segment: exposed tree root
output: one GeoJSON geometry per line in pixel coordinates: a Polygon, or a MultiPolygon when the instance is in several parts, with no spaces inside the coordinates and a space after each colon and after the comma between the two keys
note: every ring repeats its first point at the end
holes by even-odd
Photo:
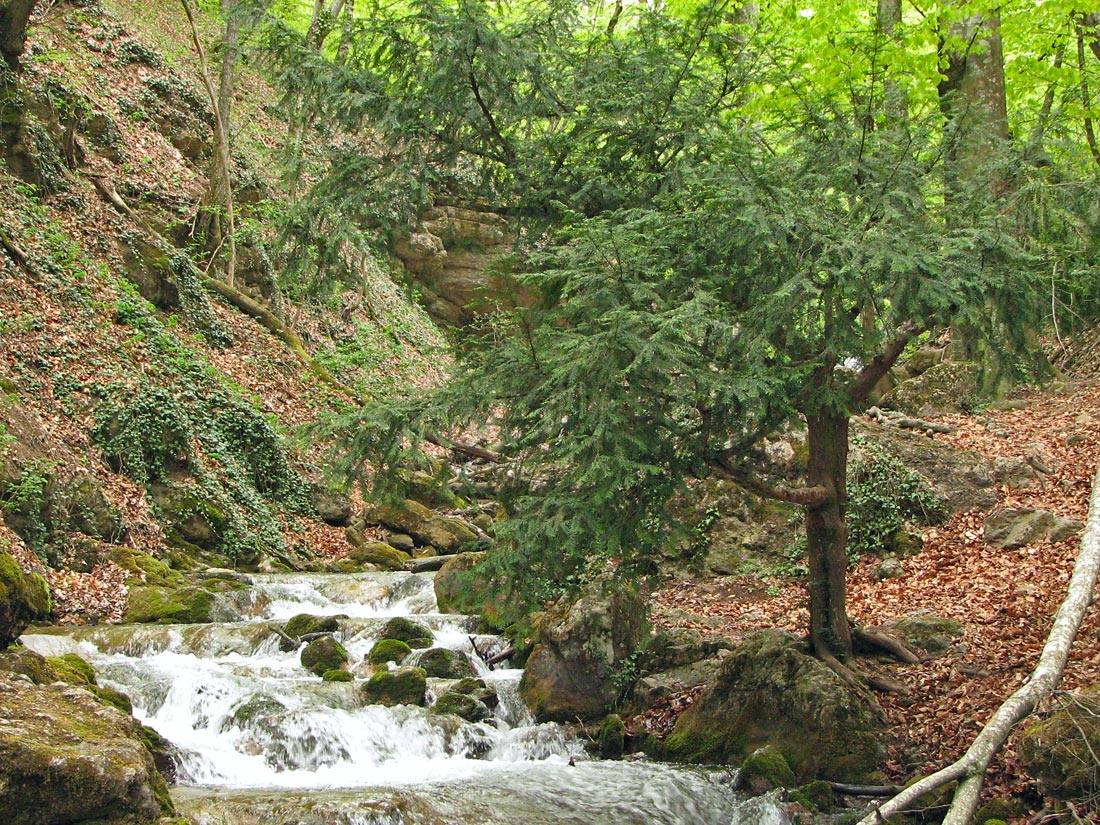
{"type": "Polygon", "coordinates": [[[883,650],[903,662],[913,664],[920,662],[921,658],[897,638],[878,629],[867,627],[854,627],[852,633],[854,641],[869,650],[883,650]]]}

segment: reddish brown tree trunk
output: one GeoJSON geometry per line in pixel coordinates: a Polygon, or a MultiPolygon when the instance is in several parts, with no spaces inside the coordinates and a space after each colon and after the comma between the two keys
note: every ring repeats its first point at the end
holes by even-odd
{"type": "Polygon", "coordinates": [[[820,486],[829,491],[825,502],[805,507],[805,517],[808,551],[811,638],[816,652],[821,656],[849,656],[852,652],[852,637],[846,609],[847,531],[845,517],[849,419],[846,413],[820,411],[807,417],[809,457],[807,484],[812,487],[820,486]]]}

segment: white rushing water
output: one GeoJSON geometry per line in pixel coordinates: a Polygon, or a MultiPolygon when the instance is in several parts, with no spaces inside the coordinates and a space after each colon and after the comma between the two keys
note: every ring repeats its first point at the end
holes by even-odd
{"type": "MultiPolygon", "coordinates": [[[[438,614],[431,574],[392,573],[343,575],[299,574],[256,576],[246,598],[232,597],[219,607],[219,615],[232,620],[208,625],[88,627],[60,635],[24,636],[27,646],[48,656],[74,651],[94,664],[102,682],[130,695],[135,716],[179,747],[181,788],[174,795],[198,822],[222,825],[251,821],[305,825],[360,825],[364,823],[577,823],[697,825],[779,825],[787,821],[773,802],[738,802],[725,775],[645,763],[588,761],[584,748],[556,724],[536,724],[518,697],[519,669],[491,670],[482,659],[506,648],[502,638],[476,634],[476,618],[438,614]],[[363,705],[357,683],[322,682],[299,664],[300,649],[283,651],[275,629],[298,613],[340,617],[337,638],[349,652],[354,673],[370,675],[363,662],[389,617],[408,616],[432,630],[433,646],[466,652],[476,672],[500,697],[492,719],[473,724],[420,707],[363,705]]],[[[429,678],[429,699],[446,689],[448,682],[429,678]]]]}

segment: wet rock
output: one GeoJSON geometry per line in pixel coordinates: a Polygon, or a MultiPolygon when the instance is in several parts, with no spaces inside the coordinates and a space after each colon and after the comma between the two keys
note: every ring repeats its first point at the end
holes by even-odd
{"type": "Polygon", "coordinates": [[[308,634],[317,633],[334,632],[339,630],[339,622],[337,616],[320,616],[309,614],[296,614],[284,625],[284,633],[292,638],[297,639],[308,634]]]}
{"type": "Polygon", "coordinates": [[[129,601],[123,621],[137,623],[206,623],[215,620],[212,614],[217,594],[245,590],[249,587],[239,582],[222,579],[210,579],[197,584],[177,588],[157,586],[132,586],[129,591],[129,601]]]}
{"type": "Polygon", "coordinates": [[[805,782],[815,778],[855,782],[867,781],[884,754],[881,711],[847,686],[837,674],[807,652],[800,639],[783,631],[767,630],[752,634],[724,663],[716,683],[678,719],[673,734],[663,742],[669,757],[696,762],[740,763],[760,747],[771,746],[783,756],[798,782],[805,782]]]}
{"type": "Polygon", "coordinates": [[[431,710],[437,713],[454,715],[472,723],[484,721],[492,717],[492,711],[484,704],[473,696],[451,690],[446,692],[432,705],[431,710]]]}
{"type": "Polygon", "coordinates": [[[474,671],[468,656],[464,653],[444,648],[432,648],[419,654],[416,660],[417,666],[425,670],[428,676],[447,679],[459,679],[473,677],[474,671]]]}
{"type": "Polygon", "coordinates": [[[417,649],[430,647],[433,643],[433,634],[429,628],[405,617],[394,617],[388,621],[381,631],[380,638],[398,640],[406,643],[411,648],[417,649]]]}
{"type": "Polygon", "coordinates": [[[645,622],[645,603],[633,587],[623,582],[605,578],[588,585],[576,601],[559,600],[538,619],[536,643],[527,662],[521,684],[521,695],[539,720],[561,721],[602,717],[622,690],[621,673],[625,662],[638,655],[647,637],[645,622]]]}
{"type": "Polygon", "coordinates": [[[324,682],[354,682],[354,676],[351,672],[341,669],[333,669],[324,672],[321,677],[324,682]]]}
{"type": "Polygon", "coordinates": [[[795,776],[782,752],[772,745],[766,745],[750,754],[741,767],[740,780],[754,795],[760,795],[781,787],[789,787],[795,784],[795,776]]]}
{"type": "Polygon", "coordinates": [[[380,639],[371,649],[367,658],[369,663],[373,665],[383,665],[390,661],[400,664],[412,653],[411,647],[406,643],[397,639],[380,639]]]}
{"type": "Polygon", "coordinates": [[[985,537],[988,542],[999,548],[1009,550],[1017,549],[1026,545],[1042,542],[1060,542],[1077,534],[1084,528],[1081,522],[1046,511],[1032,508],[1020,507],[998,509],[988,516],[984,524],[985,537]]]}
{"type": "Polygon", "coordinates": [[[331,636],[324,636],[308,643],[299,655],[302,666],[317,676],[321,676],[327,671],[343,668],[349,662],[349,656],[345,648],[331,636]]]}
{"type": "Polygon", "coordinates": [[[601,724],[598,740],[599,753],[602,759],[618,759],[622,757],[625,747],[626,727],[622,717],[617,714],[609,714],[601,724]]]}
{"type": "Polygon", "coordinates": [[[21,676],[0,675],[0,769],[0,806],[6,825],[53,825],[57,823],[104,821],[150,822],[174,813],[165,782],[141,738],[141,726],[132,718],[100,702],[85,689],[59,684],[37,686],[21,676]]]}
{"type": "Polygon", "coordinates": [[[51,609],[48,585],[41,575],[34,573],[24,573],[10,553],[0,551],[0,650],[4,649],[17,639],[31,622],[48,618],[51,609]]]}
{"type": "Polygon", "coordinates": [[[378,704],[386,706],[393,706],[401,704],[423,705],[426,691],[426,672],[420,667],[403,667],[393,671],[383,671],[375,674],[360,688],[360,697],[364,704],[378,704]]]}

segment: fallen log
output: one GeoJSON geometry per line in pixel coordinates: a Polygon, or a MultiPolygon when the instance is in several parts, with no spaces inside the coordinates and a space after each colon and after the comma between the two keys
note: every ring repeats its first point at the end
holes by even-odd
{"type": "Polygon", "coordinates": [[[410,572],[416,573],[438,571],[451,556],[436,556],[419,559],[413,559],[405,563],[405,569],[410,572]]]}
{"type": "Polygon", "coordinates": [[[486,663],[490,668],[495,665],[512,658],[515,654],[514,648],[511,647],[502,652],[494,655],[485,660],[486,663]]]}
{"type": "Polygon", "coordinates": [[[893,796],[904,790],[903,786],[893,785],[859,785],[835,782],[828,782],[834,792],[844,794],[858,796],[893,796]]]}

